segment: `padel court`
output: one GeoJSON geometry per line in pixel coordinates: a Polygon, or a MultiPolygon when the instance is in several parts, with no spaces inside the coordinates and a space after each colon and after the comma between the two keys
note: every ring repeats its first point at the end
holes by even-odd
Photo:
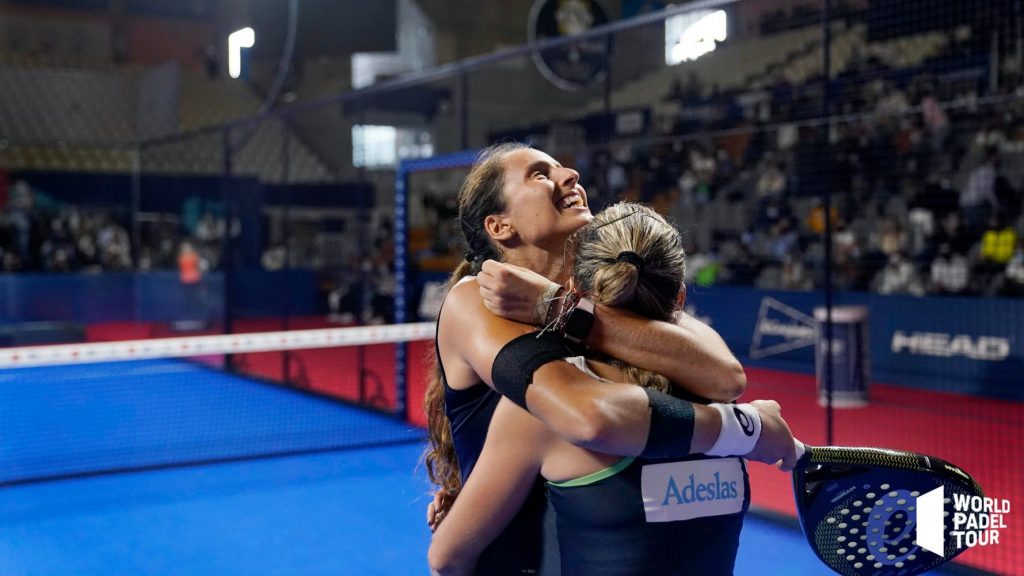
{"type": "MultiPolygon", "coordinates": [[[[234,372],[222,370],[228,360],[222,355],[0,370],[0,482],[0,574],[427,574],[425,558],[430,536],[423,519],[430,489],[419,461],[423,446],[422,415],[417,404],[422,392],[429,341],[407,344],[409,419],[395,416],[394,345],[341,346],[287,353],[265,352],[230,355],[234,372]],[[284,364],[301,385],[289,388],[273,381],[284,364]],[[354,369],[363,376],[339,374],[354,369]]],[[[1022,481],[1020,468],[1000,465],[1022,448],[1008,422],[978,422],[960,415],[981,413],[984,405],[958,411],[963,402],[998,402],[913,392],[915,402],[906,403],[907,388],[877,385],[871,409],[837,413],[837,438],[844,438],[844,423],[850,422],[862,443],[913,449],[918,440],[933,448],[940,434],[950,453],[991,493],[1020,502],[1022,481]],[[1009,441],[1004,445],[985,445],[970,434],[981,425],[989,439],[1003,425],[1009,441]],[[855,422],[869,413],[873,428],[855,422]]],[[[761,513],[747,515],[735,574],[826,574],[793,522],[778,521],[794,512],[789,475],[751,464],[753,504],[761,513]]],[[[795,433],[809,443],[823,441],[812,376],[751,368],[748,398],[777,397],[795,433]]],[[[1021,531],[1013,529],[1012,519],[1001,546],[967,551],[957,561],[976,568],[1022,566],[1021,531]]],[[[957,573],[954,564],[939,573],[957,573]]],[[[1010,414],[1005,405],[996,414],[1010,414]]]]}

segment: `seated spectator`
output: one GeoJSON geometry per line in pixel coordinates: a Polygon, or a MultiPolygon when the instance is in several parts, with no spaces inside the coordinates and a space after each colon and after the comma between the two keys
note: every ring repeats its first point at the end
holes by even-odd
{"type": "Polygon", "coordinates": [[[954,253],[947,242],[939,246],[939,255],[932,261],[930,276],[932,292],[939,294],[961,294],[967,289],[970,279],[970,269],[968,261],[963,255],[954,253]]]}
{"type": "Polygon", "coordinates": [[[997,127],[993,127],[993,124],[998,124],[998,122],[987,121],[981,127],[974,137],[972,144],[978,151],[990,151],[997,150],[1006,142],[1006,137],[1001,128],[997,127]]]}
{"type": "Polygon", "coordinates": [[[802,255],[798,254],[789,254],[784,257],[782,265],[780,282],[782,290],[797,290],[804,291],[813,289],[813,281],[809,276],[804,265],[802,255]]]}
{"type": "Polygon", "coordinates": [[[983,262],[1003,266],[1008,263],[1014,252],[1014,248],[1017,242],[1017,235],[1013,227],[1003,222],[1003,218],[997,215],[992,215],[989,220],[989,226],[982,235],[980,252],[979,256],[983,262]]]}
{"type": "Polygon", "coordinates": [[[762,164],[755,186],[755,193],[758,199],[775,198],[783,197],[787,187],[787,182],[786,175],[775,160],[773,154],[767,153],[762,164]]]}
{"type": "Polygon", "coordinates": [[[934,215],[931,211],[925,208],[915,207],[909,211],[908,217],[908,221],[910,233],[910,246],[911,254],[916,256],[924,253],[928,250],[929,243],[934,233],[935,224],[934,215]]]}
{"type": "Polygon", "coordinates": [[[11,187],[4,217],[6,226],[11,232],[12,245],[11,249],[21,267],[27,266],[31,267],[34,259],[31,251],[33,220],[34,194],[32,189],[26,181],[18,180],[11,187]]]}
{"type": "Polygon", "coordinates": [[[780,197],[766,197],[758,205],[753,206],[753,213],[749,216],[753,226],[756,230],[766,231],[774,227],[781,221],[788,218],[792,215],[790,204],[780,197]]]}
{"type": "Polygon", "coordinates": [[[991,150],[987,153],[983,162],[973,169],[960,195],[959,206],[964,218],[964,225],[969,235],[977,234],[982,230],[988,217],[998,206],[995,190],[998,172],[998,152],[991,150]]]}
{"type": "Polygon", "coordinates": [[[769,237],[769,254],[776,260],[781,262],[793,249],[796,245],[799,238],[799,234],[791,219],[784,217],[779,220],[771,229],[769,237]]]}
{"type": "Polygon", "coordinates": [[[878,292],[882,294],[908,294],[919,296],[924,295],[924,290],[915,268],[903,255],[898,253],[890,256],[888,263],[879,274],[876,280],[878,292]]]}
{"type": "Polygon", "coordinates": [[[833,241],[835,253],[834,258],[839,262],[843,262],[859,259],[861,254],[860,247],[860,243],[853,228],[846,223],[844,219],[839,219],[836,226],[833,237],[833,241]]]}
{"type": "Polygon", "coordinates": [[[1016,250],[1013,255],[1007,263],[998,292],[1001,295],[1017,297],[1024,297],[1024,238],[1018,239],[1016,250]]]}
{"type": "Polygon", "coordinates": [[[973,242],[967,235],[962,225],[960,215],[955,212],[951,212],[942,219],[940,228],[933,238],[931,243],[934,247],[933,253],[938,254],[937,247],[944,243],[949,244],[952,252],[963,255],[967,255],[972,246],[973,242]]]}
{"type": "Polygon", "coordinates": [[[933,93],[929,93],[923,97],[921,104],[921,110],[924,123],[929,133],[929,139],[930,147],[933,152],[941,152],[945,147],[946,141],[950,131],[950,125],[948,116],[939,104],[933,93]]]}
{"type": "Polygon", "coordinates": [[[995,184],[994,191],[999,213],[1006,221],[1013,221],[1020,214],[1021,208],[1021,200],[1018,191],[1014,189],[1008,178],[1004,174],[998,173],[995,184]]]}
{"type": "MultiPolygon", "coordinates": [[[[805,223],[809,231],[817,235],[824,234],[826,226],[825,215],[825,210],[820,201],[816,198],[814,204],[807,216],[805,223]]],[[[838,216],[838,212],[834,204],[830,209],[831,222],[836,223],[838,216]]]]}
{"type": "Polygon", "coordinates": [[[930,175],[916,197],[911,202],[912,206],[931,210],[935,215],[936,220],[940,220],[950,213],[958,211],[959,194],[953,187],[949,178],[940,173],[936,175],[930,175]]]}
{"type": "Polygon", "coordinates": [[[902,254],[907,250],[908,246],[907,236],[900,224],[895,218],[886,218],[882,222],[875,238],[875,243],[878,251],[888,257],[897,254],[902,254]]]}

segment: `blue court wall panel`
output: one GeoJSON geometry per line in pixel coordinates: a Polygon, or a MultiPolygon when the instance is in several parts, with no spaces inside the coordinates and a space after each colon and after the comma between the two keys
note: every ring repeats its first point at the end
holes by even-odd
{"type": "MultiPolygon", "coordinates": [[[[224,278],[221,272],[207,273],[204,277],[204,290],[196,295],[184,291],[176,271],[140,273],[68,274],[16,274],[0,275],[0,324],[48,321],[53,322],[73,322],[82,324],[129,321],[144,322],[163,322],[194,318],[198,306],[202,306],[207,319],[221,318],[224,304],[223,296],[224,278]]],[[[310,270],[294,270],[271,272],[256,269],[233,272],[231,306],[233,313],[248,316],[276,316],[282,312],[282,298],[287,294],[289,315],[310,315],[317,311],[317,272],[310,270]]]]}

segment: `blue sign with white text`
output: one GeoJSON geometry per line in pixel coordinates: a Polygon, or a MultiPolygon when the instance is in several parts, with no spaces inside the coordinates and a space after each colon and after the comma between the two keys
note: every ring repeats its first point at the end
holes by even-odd
{"type": "MultiPolygon", "coordinates": [[[[1001,299],[888,296],[860,293],[844,293],[834,306],[862,306],[868,309],[870,377],[874,381],[915,386],[943,391],[1024,400],[1021,376],[1024,372],[1024,300],[1001,299]]],[[[765,291],[745,287],[715,286],[692,289],[687,296],[687,311],[716,328],[739,358],[750,365],[806,372],[814,371],[814,347],[819,331],[813,310],[824,305],[823,293],[765,291]]],[[[833,315],[833,323],[839,323],[843,318],[833,315]]]]}

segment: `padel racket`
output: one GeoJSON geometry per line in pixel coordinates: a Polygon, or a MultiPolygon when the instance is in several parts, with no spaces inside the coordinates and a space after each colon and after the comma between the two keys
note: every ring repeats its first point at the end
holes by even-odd
{"type": "Polygon", "coordinates": [[[942,536],[942,556],[924,548],[917,541],[919,529],[929,523],[936,534],[939,521],[944,525],[942,534],[947,535],[953,530],[954,495],[984,496],[980,486],[963,470],[942,460],[910,452],[873,448],[803,446],[798,441],[798,462],[793,475],[797,511],[803,531],[816,555],[836,573],[846,576],[913,576],[934,568],[953,558],[965,549],[952,537],[942,536]],[[928,494],[940,487],[944,488],[941,497],[931,503],[918,503],[918,497],[928,494]],[[924,522],[918,525],[919,511],[924,522]]]}

